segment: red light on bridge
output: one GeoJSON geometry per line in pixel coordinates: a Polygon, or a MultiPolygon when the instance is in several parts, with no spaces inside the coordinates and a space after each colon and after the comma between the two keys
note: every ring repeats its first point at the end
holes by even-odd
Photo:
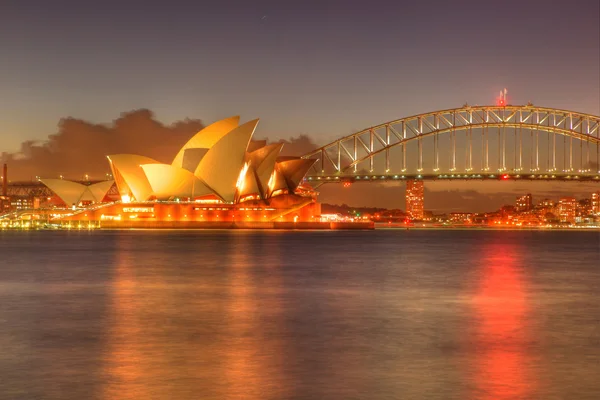
{"type": "Polygon", "coordinates": [[[507,93],[507,89],[505,88],[504,90],[500,91],[500,94],[498,98],[497,99],[497,105],[500,106],[506,106],[506,102],[507,96],[506,98],[507,93]]]}
{"type": "Polygon", "coordinates": [[[344,182],[343,185],[344,188],[347,188],[351,186],[352,182],[344,182]]]}
{"type": "Polygon", "coordinates": [[[507,180],[511,177],[509,175],[505,174],[501,176],[501,179],[503,180],[507,180]]]}

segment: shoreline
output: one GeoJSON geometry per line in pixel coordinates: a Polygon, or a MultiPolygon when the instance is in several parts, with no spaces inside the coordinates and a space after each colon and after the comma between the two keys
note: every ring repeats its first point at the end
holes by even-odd
{"type": "Polygon", "coordinates": [[[584,226],[560,227],[551,227],[527,226],[523,227],[515,226],[490,226],[478,225],[474,226],[462,225],[440,226],[410,226],[399,224],[375,223],[375,230],[386,230],[384,229],[393,230],[482,230],[515,231],[600,231],[600,226],[596,227],[594,226],[590,227],[584,226]]]}

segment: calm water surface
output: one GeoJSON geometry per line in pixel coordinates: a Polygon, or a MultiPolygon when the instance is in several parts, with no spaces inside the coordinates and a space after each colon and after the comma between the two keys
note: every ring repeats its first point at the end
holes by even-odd
{"type": "Polygon", "coordinates": [[[244,231],[0,232],[0,399],[581,399],[600,399],[600,233],[587,232],[445,231],[381,231],[369,232],[260,232],[244,231]]]}

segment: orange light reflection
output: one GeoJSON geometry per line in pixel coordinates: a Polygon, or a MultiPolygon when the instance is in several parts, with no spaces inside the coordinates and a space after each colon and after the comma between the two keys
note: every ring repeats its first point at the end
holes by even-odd
{"type": "Polygon", "coordinates": [[[132,253],[127,250],[131,243],[130,238],[124,237],[119,240],[115,271],[113,299],[110,309],[112,314],[108,325],[108,334],[107,349],[105,361],[105,375],[108,381],[103,387],[104,391],[102,398],[109,399],[152,398],[152,393],[143,382],[143,377],[147,371],[143,371],[143,366],[147,365],[143,350],[136,339],[144,334],[144,327],[139,322],[138,314],[143,298],[136,293],[136,286],[133,266],[132,253]]]}
{"type": "Polygon", "coordinates": [[[475,361],[474,382],[477,389],[477,398],[494,400],[505,399],[525,399],[531,397],[533,379],[529,366],[530,355],[527,354],[528,326],[527,320],[528,308],[526,294],[526,283],[520,270],[521,260],[518,247],[503,245],[490,245],[485,251],[482,275],[474,300],[476,319],[474,349],[476,357],[475,361]]]}

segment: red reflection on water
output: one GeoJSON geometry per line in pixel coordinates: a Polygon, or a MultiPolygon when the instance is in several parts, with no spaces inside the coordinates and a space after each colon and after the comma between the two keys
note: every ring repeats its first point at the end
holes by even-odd
{"type": "Polygon", "coordinates": [[[526,296],[526,283],[520,270],[520,249],[512,245],[491,245],[485,249],[482,274],[474,300],[476,318],[474,350],[476,358],[475,362],[474,381],[478,391],[478,399],[527,399],[532,393],[532,377],[528,367],[528,363],[530,356],[527,352],[528,329],[527,320],[528,308],[526,296]]]}

